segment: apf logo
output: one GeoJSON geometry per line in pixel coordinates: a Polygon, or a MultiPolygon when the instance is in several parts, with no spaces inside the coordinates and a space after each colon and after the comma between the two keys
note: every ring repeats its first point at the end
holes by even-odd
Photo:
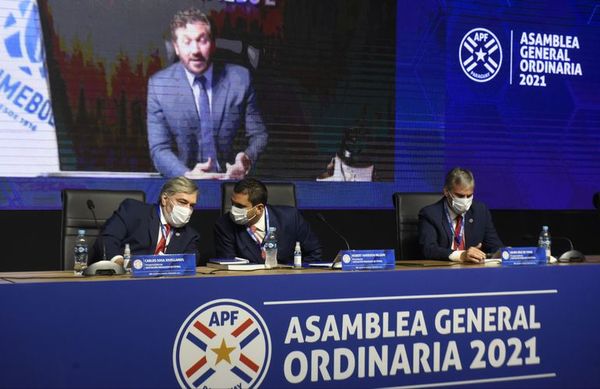
{"type": "Polygon", "coordinates": [[[19,69],[31,76],[46,78],[46,74],[43,59],[43,54],[41,34],[39,26],[39,17],[38,8],[36,2],[31,0],[23,0],[19,2],[17,14],[13,12],[9,13],[4,22],[2,34],[6,51],[11,58],[20,62],[19,69]],[[33,74],[33,70],[37,70],[38,74],[33,74]]]}
{"type": "Polygon", "coordinates": [[[267,373],[271,356],[271,341],[269,331],[262,317],[250,306],[240,301],[231,299],[218,299],[202,305],[189,315],[180,328],[176,338],[173,350],[173,365],[176,377],[182,388],[242,388],[259,386],[267,373]]]}
{"type": "Polygon", "coordinates": [[[494,78],[498,73],[502,63],[502,49],[499,41],[495,35],[489,30],[484,28],[475,28],[464,35],[459,48],[459,61],[462,69],[467,76],[472,80],[478,82],[487,82],[494,78]]]}

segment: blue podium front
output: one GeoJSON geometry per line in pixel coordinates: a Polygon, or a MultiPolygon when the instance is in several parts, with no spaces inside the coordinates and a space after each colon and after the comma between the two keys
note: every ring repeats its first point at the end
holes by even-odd
{"type": "Polygon", "coordinates": [[[135,280],[122,278],[104,280],[12,283],[0,284],[2,360],[0,364],[0,387],[180,387],[199,388],[250,387],[387,387],[484,385],[492,387],[592,387],[600,384],[600,339],[599,324],[600,264],[546,266],[435,268],[369,272],[307,271],[274,272],[266,275],[202,275],[188,278],[135,280]]]}

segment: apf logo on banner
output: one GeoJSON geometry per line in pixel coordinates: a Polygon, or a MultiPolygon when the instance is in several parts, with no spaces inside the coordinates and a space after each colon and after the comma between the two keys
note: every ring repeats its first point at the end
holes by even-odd
{"type": "Polygon", "coordinates": [[[459,47],[459,62],[464,73],[472,80],[478,82],[486,82],[492,80],[498,73],[502,64],[502,49],[499,40],[490,30],[478,27],[471,30],[465,34],[459,47]]]}
{"type": "Polygon", "coordinates": [[[199,307],[186,318],[179,330],[173,347],[173,365],[176,377],[182,388],[224,387],[235,388],[258,387],[266,376],[270,362],[272,351],[270,334],[262,317],[250,306],[240,301],[231,299],[221,299],[209,302],[199,307]]]}
{"type": "Polygon", "coordinates": [[[34,176],[59,171],[58,149],[44,61],[44,54],[38,8],[35,0],[7,1],[0,1],[0,120],[3,124],[0,130],[0,135],[3,140],[0,146],[0,176],[34,176]]]}

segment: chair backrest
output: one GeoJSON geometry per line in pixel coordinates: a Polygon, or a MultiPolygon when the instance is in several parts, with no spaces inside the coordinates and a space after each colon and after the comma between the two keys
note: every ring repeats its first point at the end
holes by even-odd
{"type": "MultiPolygon", "coordinates": [[[[296,207],[297,205],[295,186],[293,183],[264,183],[268,192],[268,205],[282,205],[296,207]]],[[[221,204],[221,213],[224,214],[228,212],[231,208],[231,198],[235,184],[235,182],[224,182],[221,186],[222,201],[221,204]]]]}
{"type": "Polygon", "coordinates": [[[418,216],[420,209],[436,202],[443,196],[439,193],[393,193],[393,199],[395,214],[397,235],[396,256],[396,260],[409,260],[422,259],[422,254],[420,251],[418,243],[418,216]]]}
{"type": "Polygon", "coordinates": [[[91,211],[88,207],[88,200],[92,201],[98,225],[101,229],[105,222],[113,213],[118,207],[122,201],[128,198],[145,202],[145,193],[141,191],[88,190],[72,189],[64,189],[61,194],[62,203],[63,207],[62,212],[62,240],[61,253],[63,270],[73,269],[73,247],[78,234],[78,229],[85,229],[89,250],[89,258],[94,258],[93,245],[99,232],[91,211]]]}

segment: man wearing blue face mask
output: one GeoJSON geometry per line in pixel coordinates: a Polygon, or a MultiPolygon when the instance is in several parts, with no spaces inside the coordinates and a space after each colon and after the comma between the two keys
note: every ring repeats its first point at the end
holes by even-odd
{"type": "Polygon", "coordinates": [[[466,169],[456,167],[447,174],[443,191],[444,197],[434,204],[427,206],[420,210],[419,217],[419,243],[424,259],[448,260],[460,262],[467,262],[480,263],[484,261],[487,253],[493,253],[500,249],[503,245],[494,227],[490,213],[485,204],[473,200],[475,182],[472,172],[466,169]]]}
{"type": "Polygon", "coordinates": [[[106,221],[101,234],[95,245],[95,254],[100,255],[106,250],[106,258],[123,265],[123,253],[125,244],[130,244],[131,255],[142,254],[146,255],[151,254],[157,255],[163,253],[196,253],[199,235],[188,223],[198,198],[198,187],[194,182],[184,177],[176,177],[166,182],[161,189],[157,204],[148,204],[131,199],[124,200],[120,205],[117,211],[106,221]]]}
{"type": "Polygon", "coordinates": [[[279,263],[292,263],[295,242],[300,242],[303,260],[308,261],[321,260],[321,247],[317,238],[312,232],[309,225],[296,208],[287,206],[272,206],[267,204],[268,193],[264,184],[258,180],[247,178],[235,183],[231,200],[232,206],[231,211],[217,220],[214,231],[216,255],[221,258],[243,257],[253,263],[264,263],[264,253],[263,244],[268,227],[275,227],[278,244],[278,251],[277,255],[279,263]]]}

